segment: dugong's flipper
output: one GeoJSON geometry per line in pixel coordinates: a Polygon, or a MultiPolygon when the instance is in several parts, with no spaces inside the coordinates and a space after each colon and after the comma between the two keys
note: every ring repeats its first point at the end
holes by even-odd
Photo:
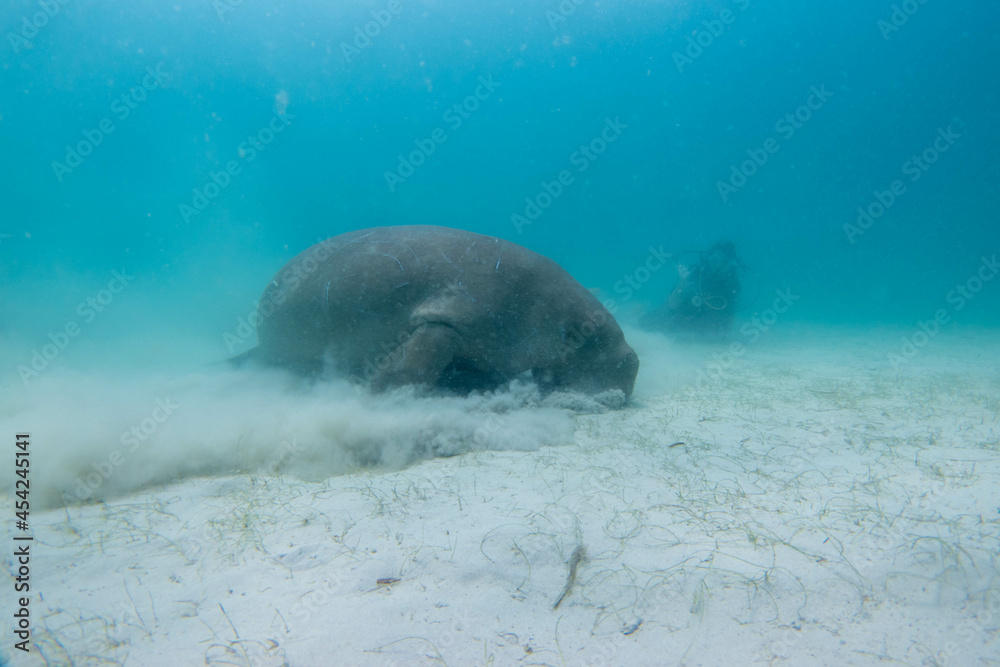
{"type": "Polygon", "coordinates": [[[377,374],[372,382],[372,388],[376,391],[382,391],[390,387],[410,384],[436,386],[439,382],[444,371],[454,360],[456,354],[461,348],[461,341],[458,332],[447,324],[436,322],[428,322],[418,326],[402,345],[395,359],[389,358],[394,362],[377,374]]]}

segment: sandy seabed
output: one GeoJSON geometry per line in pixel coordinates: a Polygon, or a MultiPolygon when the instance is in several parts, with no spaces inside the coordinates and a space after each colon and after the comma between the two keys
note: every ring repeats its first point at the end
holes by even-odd
{"type": "MultiPolygon", "coordinates": [[[[562,417],[575,426],[535,451],[484,450],[418,461],[400,469],[364,468],[314,481],[272,471],[195,477],[86,504],[33,513],[32,605],[34,632],[30,655],[14,650],[9,621],[4,622],[2,654],[15,665],[784,665],[1000,665],[1000,338],[995,331],[943,331],[898,368],[886,356],[899,351],[905,331],[817,331],[768,337],[729,360],[724,345],[679,344],[657,336],[629,332],[643,362],[633,408],[562,417]]],[[[13,517],[13,497],[3,495],[0,512],[13,517]]],[[[12,591],[9,554],[3,588],[12,591]]],[[[16,410],[3,425],[18,423],[16,410]]]]}

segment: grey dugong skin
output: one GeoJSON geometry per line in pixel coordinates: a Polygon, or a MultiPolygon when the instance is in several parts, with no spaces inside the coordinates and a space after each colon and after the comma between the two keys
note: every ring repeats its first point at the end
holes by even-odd
{"type": "Polygon", "coordinates": [[[593,295],[553,261],[516,244],[489,236],[438,226],[392,226],[359,230],[330,238],[302,252],[282,268],[263,292],[258,311],[258,347],[248,354],[257,361],[311,375],[329,369],[379,390],[413,383],[464,391],[495,388],[528,370],[544,390],[568,389],[594,394],[619,388],[627,398],[631,394],[639,361],[610,312],[593,295]]]}

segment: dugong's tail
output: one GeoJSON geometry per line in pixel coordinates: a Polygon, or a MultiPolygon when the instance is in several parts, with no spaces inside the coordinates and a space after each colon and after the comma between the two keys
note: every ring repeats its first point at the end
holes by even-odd
{"type": "Polygon", "coordinates": [[[235,367],[241,367],[259,360],[259,347],[255,347],[245,352],[225,360],[227,363],[235,367]]]}

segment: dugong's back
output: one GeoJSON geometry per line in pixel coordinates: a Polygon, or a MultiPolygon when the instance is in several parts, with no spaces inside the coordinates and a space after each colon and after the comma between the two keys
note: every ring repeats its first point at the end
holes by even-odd
{"type": "MultiPolygon", "coordinates": [[[[366,229],[337,236],[312,246],[289,262],[266,288],[261,300],[256,359],[309,374],[331,367],[337,374],[372,380],[389,366],[409,367],[406,376],[382,377],[387,385],[420,376],[426,366],[430,384],[441,381],[437,374],[477,379],[477,387],[500,383],[527,370],[537,371],[553,364],[567,366],[567,350],[574,351],[584,343],[569,348],[567,338],[582,325],[600,328],[600,334],[585,342],[592,346],[616,346],[611,355],[630,356],[636,369],[635,357],[610,314],[594,297],[555,262],[515,244],[497,238],[449,228],[432,226],[400,226],[366,229]],[[439,367],[447,349],[447,368],[439,367]]],[[[587,375],[586,364],[546,373],[549,378],[587,375]]],[[[629,394],[635,372],[627,368],[620,373],[627,379],[611,383],[629,394]]],[[[612,363],[602,352],[601,364],[612,363]]]]}
{"type": "Polygon", "coordinates": [[[421,321],[446,316],[454,327],[482,329],[481,317],[496,323],[493,336],[516,335],[512,328],[537,298],[522,288],[532,285],[551,286],[551,279],[571,279],[556,263],[521,246],[493,237],[437,226],[392,226],[349,232],[316,244],[291,260],[275,277],[261,297],[262,320],[258,327],[261,360],[290,366],[305,373],[321,370],[325,359],[352,375],[366,359],[380,354],[421,321]],[[263,317],[268,304],[273,304],[273,314],[263,317]],[[434,305],[449,312],[432,312],[434,305]],[[415,312],[424,303],[424,312],[415,312]]]}

